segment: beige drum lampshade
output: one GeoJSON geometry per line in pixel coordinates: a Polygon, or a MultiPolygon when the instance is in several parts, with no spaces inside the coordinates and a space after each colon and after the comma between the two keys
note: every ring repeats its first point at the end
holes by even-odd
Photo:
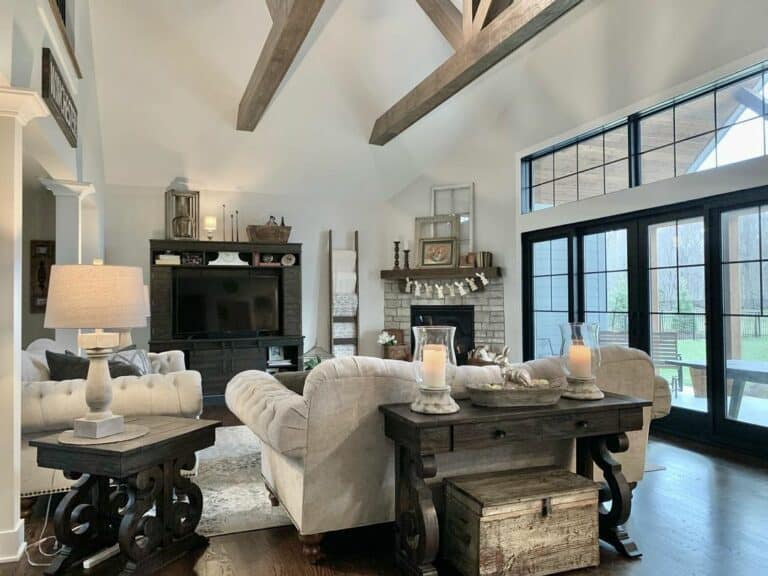
{"type": "Polygon", "coordinates": [[[53,265],[51,270],[44,326],[48,328],[73,329],[127,329],[145,326],[147,313],[142,270],[137,267],[93,265],[53,265]]]}

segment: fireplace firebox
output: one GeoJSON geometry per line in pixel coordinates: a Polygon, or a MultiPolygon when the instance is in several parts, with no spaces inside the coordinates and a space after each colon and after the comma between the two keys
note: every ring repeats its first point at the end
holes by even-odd
{"type": "MultiPolygon", "coordinates": [[[[411,326],[456,326],[456,332],[454,345],[457,363],[461,365],[466,364],[468,359],[468,352],[475,348],[474,337],[474,306],[470,305],[412,305],[411,310],[411,326]]],[[[411,351],[413,351],[415,344],[411,338],[411,351]]]]}

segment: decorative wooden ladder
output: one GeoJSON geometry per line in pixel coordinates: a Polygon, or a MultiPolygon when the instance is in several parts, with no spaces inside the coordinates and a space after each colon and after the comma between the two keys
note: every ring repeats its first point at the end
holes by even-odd
{"type": "Polygon", "coordinates": [[[353,351],[351,355],[357,355],[359,351],[359,238],[358,230],[354,232],[354,292],[342,293],[336,293],[336,273],[334,267],[334,252],[338,260],[342,254],[350,252],[349,250],[333,250],[333,232],[329,229],[328,236],[329,268],[329,302],[330,326],[329,339],[331,351],[336,357],[350,355],[346,352],[337,353],[337,346],[353,346],[353,351]],[[354,295],[354,309],[344,311],[338,314],[337,297],[343,294],[354,295]],[[353,326],[354,336],[339,336],[336,326],[348,326],[353,326]]]}

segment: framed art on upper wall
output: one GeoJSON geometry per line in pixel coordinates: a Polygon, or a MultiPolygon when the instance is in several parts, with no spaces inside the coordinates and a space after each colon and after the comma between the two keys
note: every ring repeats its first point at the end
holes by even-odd
{"type": "Polygon", "coordinates": [[[432,196],[431,200],[433,216],[444,214],[455,215],[458,219],[458,230],[455,235],[458,239],[460,255],[464,256],[474,251],[474,182],[465,184],[445,185],[431,187],[432,196]]]}
{"type": "Polygon", "coordinates": [[[46,309],[51,266],[55,263],[55,241],[42,240],[31,240],[30,245],[30,312],[34,314],[40,313],[44,313],[46,309]]]}

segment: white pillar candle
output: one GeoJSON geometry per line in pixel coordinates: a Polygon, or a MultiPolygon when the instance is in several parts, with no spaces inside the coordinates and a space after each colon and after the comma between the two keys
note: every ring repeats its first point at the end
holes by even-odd
{"type": "Polygon", "coordinates": [[[569,349],[568,364],[571,375],[575,378],[589,378],[592,376],[591,365],[591,349],[583,344],[577,344],[573,343],[569,349]]]}
{"type": "Polygon", "coordinates": [[[423,352],[422,371],[423,385],[428,388],[443,388],[446,384],[446,346],[438,344],[429,344],[424,346],[423,352]]]}

